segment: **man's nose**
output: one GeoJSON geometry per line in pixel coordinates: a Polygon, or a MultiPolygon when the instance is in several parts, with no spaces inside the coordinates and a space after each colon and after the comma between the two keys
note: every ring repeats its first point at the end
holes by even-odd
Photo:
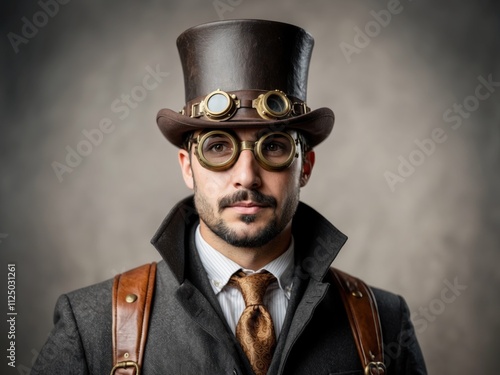
{"type": "Polygon", "coordinates": [[[254,189],[260,187],[262,182],[260,174],[261,168],[258,163],[255,157],[253,150],[246,148],[240,152],[238,159],[231,169],[232,179],[233,185],[238,188],[254,189]]]}

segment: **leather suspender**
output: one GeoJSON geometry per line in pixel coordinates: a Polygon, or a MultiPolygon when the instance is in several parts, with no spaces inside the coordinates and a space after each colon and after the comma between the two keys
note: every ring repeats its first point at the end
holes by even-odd
{"type": "Polygon", "coordinates": [[[330,268],[339,289],[349,320],[350,324],[364,371],[364,375],[382,375],[386,374],[386,368],[384,362],[384,356],[382,334],[378,310],[375,298],[370,288],[361,280],[334,268],[330,268]]]}
{"type": "MultiPolygon", "coordinates": [[[[154,288],[156,269],[156,263],[151,263],[131,270],[115,277],[113,289],[113,360],[114,366],[110,375],[140,375],[148,329],[150,309],[154,288]]],[[[361,280],[336,269],[330,268],[333,278],[339,289],[346,310],[365,375],[386,375],[386,368],[384,364],[382,335],[377,305],[371,289],[361,280]]]]}
{"type": "Polygon", "coordinates": [[[153,262],[118,275],[114,279],[112,303],[113,315],[113,362],[114,366],[111,371],[111,375],[139,375],[141,369],[148,329],[150,310],[154,289],[156,270],[156,263],[153,262]]]}

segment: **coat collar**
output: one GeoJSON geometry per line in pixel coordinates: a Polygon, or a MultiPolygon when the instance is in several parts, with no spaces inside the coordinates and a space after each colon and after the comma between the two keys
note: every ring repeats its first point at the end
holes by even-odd
{"type": "MultiPolygon", "coordinates": [[[[339,251],[348,238],[319,213],[304,203],[300,202],[292,223],[292,231],[295,242],[295,253],[296,273],[302,278],[312,278],[317,281],[322,280],[339,251]]],[[[169,213],[153,237],[151,242],[166,262],[180,284],[185,280],[186,252],[186,247],[189,243],[193,227],[198,224],[199,218],[194,206],[193,195],[179,202],[169,213]]]]}

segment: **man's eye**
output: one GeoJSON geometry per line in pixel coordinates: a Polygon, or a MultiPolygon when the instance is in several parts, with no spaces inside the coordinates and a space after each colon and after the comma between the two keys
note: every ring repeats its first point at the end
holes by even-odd
{"type": "Polygon", "coordinates": [[[218,143],[219,144],[214,144],[210,146],[209,150],[211,151],[218,152],[222,152],[224,151],[226,146],[222,144],[218,143]]]}
{"type": "Polygon", "coordinates": [[[267,149],[270,151],[275,151],[279,150],[283,148],[282,145],[276,143],[272,143],[267,145],[267,149]]]}
{"type": "Polygon", "coordinates": [[[271,142],[264,145],[264,150],[267,152],[278,152],[283,151],[286,147],[282,144],[278,142],[271,142]]]}
{"type": "Polygon", "coordinates": [[[228,142],[224,140],[215,140],[215,139],[204,143],[204,152],[218,154],[231,152],[232,148],[231,143],[228,142]]]}

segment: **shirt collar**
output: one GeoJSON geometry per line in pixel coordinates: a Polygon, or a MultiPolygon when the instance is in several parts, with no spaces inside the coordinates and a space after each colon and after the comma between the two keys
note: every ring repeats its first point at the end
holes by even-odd
{"type": "Polygon", "coordinates": [[[283,291],[288,299],[290,298],[293,276],[294,250],[294,243],[293,236],[289,247],[284,253],[260,269],[255,271],[243,268],[235,262],[225,256],[208,244],[203,238],[200,231],[200,226],[198,225],[195,236],[195,243],[202,263],[206,271],[213,290],[216,295],[222,290],[234,273],[241,269],[248,274],[261,272],[265,270],[272,274],[276,277],[279,286],[283,291]]]}

